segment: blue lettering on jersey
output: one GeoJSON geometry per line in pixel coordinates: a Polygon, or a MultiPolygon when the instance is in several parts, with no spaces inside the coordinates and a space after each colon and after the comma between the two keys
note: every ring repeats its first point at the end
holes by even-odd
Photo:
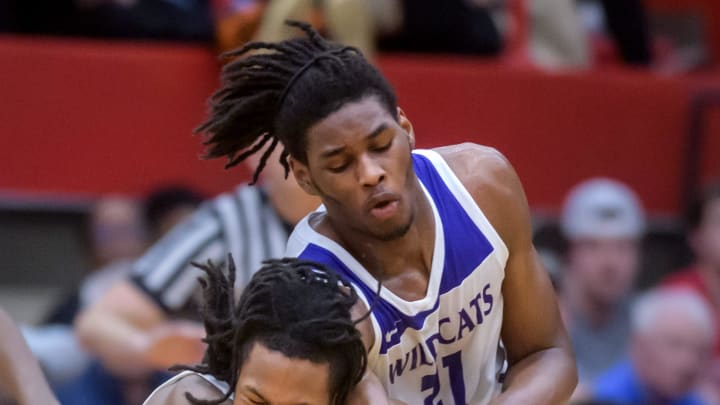
{"type": "Polygon", "coordinates": [[[412,370],[424,365],[434,365],[437,357],[437,345],[446,345],[451,344],[462,338],[465,331],[470,331],[483,323],[484,317],[489,315],[493,308],[493,296],[489,291],[491,287],[488,283],[479,294],[471,299],[467,305],[458,312],[456,318],[445,317],[438,320],[438,332],[430,336],[397,358],[394,363],[389,363],[390,384],[394,383],[396,377],[401,376],[405,369],[412,370]]]}

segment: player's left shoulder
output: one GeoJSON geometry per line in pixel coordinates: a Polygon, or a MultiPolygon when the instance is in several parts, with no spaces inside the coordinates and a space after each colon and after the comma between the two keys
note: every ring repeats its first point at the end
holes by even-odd
{"type": "Polygon", "coordinates": [[[510,249],[515,245],[515,240],[522,236],[525,240],[529,221],[529,210],[523,188],[517,174],[508,160],[501,152],[494,148],[473,143],[464,143],[455,145],[446,146],[435,149],[447,163],[450,168],[473,198],[476,203],[510,249]]]}
{"type": "Polygon", "coordinates": [[[444,146],[433,150],[440,154],[454,173],[479,204],[487,205],[489,199],[493,201],[499,199],[513,198],[523,191],[513,167],[505,156],[495,148],[474,143],[468,142],[459,144],[444,146]]]}

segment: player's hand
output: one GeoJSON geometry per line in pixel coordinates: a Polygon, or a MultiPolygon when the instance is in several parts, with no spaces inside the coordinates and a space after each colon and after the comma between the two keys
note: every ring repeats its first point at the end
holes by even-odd
{"type": "Polygon", "coordinates": [[[206,347],[202,340],[205,336],[205,331],[202,325],[194,322],[180,321],[173,321],[162,324],[150,331],[143,355],[146,364],[154,368],[161,369],[166,369],[177,364],[186,364],[190,365],[198,363],[202,360],[206,347]]]}

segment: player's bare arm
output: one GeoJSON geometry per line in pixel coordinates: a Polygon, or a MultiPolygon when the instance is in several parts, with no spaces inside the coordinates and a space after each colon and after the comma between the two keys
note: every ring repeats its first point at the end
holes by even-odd
{"type": "Polygon", "coordinates": [[[52,393],[40,367],[13,321],[4,311],[0,308],[0,391],[11,396],[20,405],[33,405],[37,404],[52,405],[60,405],[52,393]]]}
{"type": "Polygon", "coordinates": [[[162,309],[137,287],[129,281],[120,281],[102,296],[99,301],[82,312],[75,323],[76,330],[83,345],[99,357],[109,369],[122,374],[131,374],[143,369],[165,369],[177,363],[192,363],[201,358],[204,348],[200,341],[205,332],[200,324],[170,323],[162,309]]]}
{"type": "MultiPolygon", "coordinates": [[[[388,398],[387,392],[378,378],[371,370],[367,369],[363,378],[354,389],[347,405],[374,405],[378,404],[383,405],[406,405],[404,402],[388,398]]],[[[363,343],[367,352],[370,352],[372,345],[375,340],[375,335],[371,319],[367,314],[369,308],[360,300],[353,306],[352,313],[353,319],[362,319],[356,326],[361,335],[363,343]]]]}
{"type": "Polygon", "coordinates": [[[505,302],[501,335],[507,351],[510,368],[505,380],[504,391],[493,404],[561,404],[569,398],[577,382],[577,375],[572,350],[561,320],[554,292],[548,276],[542,267],[532,244],[529,208],[519,179],[509,162],[495,149],[467,143],[437,149],[464,184],[504,241],[509,251],[502,290],[505,302]]]}

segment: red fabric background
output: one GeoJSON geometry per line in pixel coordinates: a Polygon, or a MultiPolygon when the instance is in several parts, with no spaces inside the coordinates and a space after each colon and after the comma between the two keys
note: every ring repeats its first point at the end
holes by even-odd
{"type": "MultiPolygon", "coordinates": [[[[222,170],[222,162],[200,161],[201,141],[190,132],[204,117],[206,100],[218,83],[218,62],[208,50],[193,47],[0,37],[0,163],[0,189],[28,192],[97,193],[116,191],[140,194],[159,182],[182,180],[211,193],[220,192],[247,178],[244,169],[222,170]]],[[[579,74],[551,75],[532,71],[510,70],[477,60],[408,56],[383,56],[378,63],[398,91],[400,103],[413,122],[420,147],[468,141],[495,146],[510,158],[523,180],[532,206],[556,210],[569,186],[590,175],[614,176],[637,188],[647,207],[656,212],[673,212],[678,208],[681,168],[690,100],[697,88],[711,86],[712,77],[702,80],[657,77],[637,71],[608,71],[579,74]]],[[[705,173],[720,173],[720,113],[712,113],[708,121],[714,135],[705,149],[703,164],[705,173]]]]}

